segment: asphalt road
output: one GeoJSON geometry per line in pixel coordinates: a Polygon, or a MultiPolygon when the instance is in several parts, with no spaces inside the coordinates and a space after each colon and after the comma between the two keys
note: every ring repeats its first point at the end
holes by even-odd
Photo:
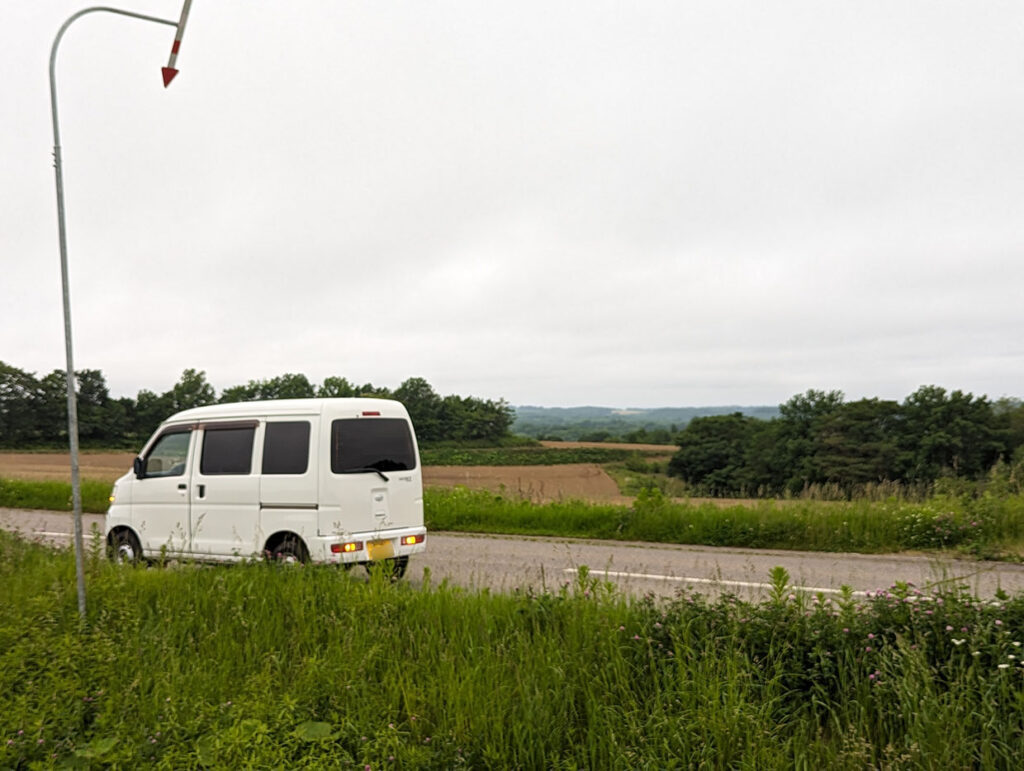
{"type": "MultiPolygon", "coordinates": [[[[709,594],[729,592],[752,598],[767,596],[769,573],[774,566],[786,567],[794,587],[813,592],[838,593],[843,584],[860,593],[886,588],[900,580],[924,589],[942,582],[967,585],[978,596],[991,598],[1000,587],[1012,594],[1024,591],[1024,565],[960,560],[943,557],[911,555],[872,555],[723,548],[539,537],[498,536],[432,532],[427,537],[427,552],[412,559],[407,578],[415,585],[421,584],[428,568],[432,584],[446,579],[462,587],[509,591],[515,588],[556,589],[567,581],[574,581],[579,567],[588,566],[591,575],[605,578],[631,594],[651,593],[671,597],[681,589],[709,594]]],[[[58,544],[70,544],[73,523],[69,513],[0,509],[0,527],[58,544]]],[[[83,525],[87,540],[94,525],[99,533],[104,517],[84,514],[83,525]]]]}

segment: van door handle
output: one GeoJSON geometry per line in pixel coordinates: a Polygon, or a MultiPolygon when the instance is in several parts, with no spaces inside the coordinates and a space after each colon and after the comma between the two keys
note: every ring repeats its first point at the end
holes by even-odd
{"type": "Polygon", "coordinates": [[[180,491],[184,491],[187,489],[187,485],[183,483],[179,484],[178,483],[177,489],[180,491]]]}
{"type": "Polygon", "coordinates": [[[205,485],[203,484],[199,484],[198,487],[198,497],[202,499],[205,495],[205,485]]]}

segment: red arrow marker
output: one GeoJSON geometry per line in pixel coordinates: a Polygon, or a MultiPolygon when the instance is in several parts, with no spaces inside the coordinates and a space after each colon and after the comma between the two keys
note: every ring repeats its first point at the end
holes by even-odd
{"type": "Polygon", "coordinates": [[[184,3],[178,25],[169,60],[167,66],[162,68],[162,75],[165,89],[179,72],[174,65],[175,65],[192,0],[184,0],[184,3]]]}

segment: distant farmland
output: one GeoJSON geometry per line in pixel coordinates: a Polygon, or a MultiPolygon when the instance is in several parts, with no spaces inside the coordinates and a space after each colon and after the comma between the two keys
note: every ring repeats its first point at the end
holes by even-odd
{"type": "Polygon", "coordinates": [[[568,408],[528,406],[515,406],[515,420],[511,428],[512,432],[536,438],[555,438],[568,441],[575,441],[586,435],[605,431],[612,436],[621,437],[641,429],[648,431],[661,430],[675,431],[682,430],[693,418],[739,412],[752,417],[767,420],[779,415],[778,406],[727,406],[641,409],[598,407],[589,406],[568,408]]]}

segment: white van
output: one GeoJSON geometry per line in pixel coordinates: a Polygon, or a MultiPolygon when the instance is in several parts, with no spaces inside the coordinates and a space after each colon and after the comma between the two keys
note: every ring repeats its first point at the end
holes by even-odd
{"type": "Polygon", "coordinates": [[[404,573],[410,555],[424,551],[425,542],[421,465],[413,427],[404,405],[392,400],[364,398],[332,398],[233,403],[188,409],[164,420],[134,462],[133,470],[115,482],[104,528],[111,557],[120,561],[180,557],[205,561],[234,561],[261,556],[287,561],[310,561],[348,565],[384,561],[398,575],[404,573]]]}

